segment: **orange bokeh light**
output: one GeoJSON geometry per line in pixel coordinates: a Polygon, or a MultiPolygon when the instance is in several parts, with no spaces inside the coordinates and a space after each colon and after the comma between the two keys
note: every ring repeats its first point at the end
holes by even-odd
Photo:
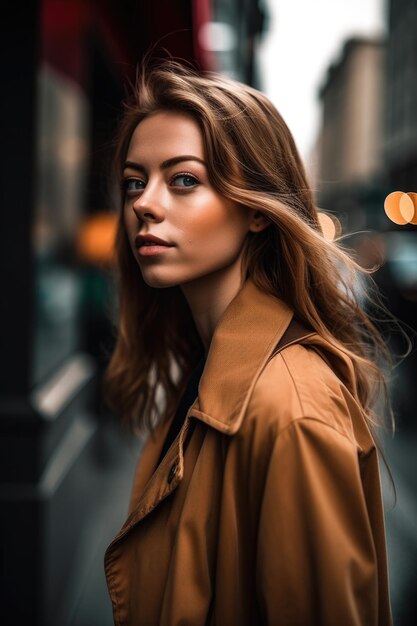
{"type": "Polygon", "coordinates": [[[399,191],[394,191],[386,197],[384,204],[385,213],[391,221],[399,225],[412,224],[417,224],[417,194],[412,192],[406,193],[399,191]]]}
{"type": "Polygon", "coordinates": [[[338,219],[334,216],[320,211],[317,215],[318,215],[318,219],[324,238],[329,241],[334,241],[335,237],[340,235],[341,229],[340,223],[338,219]]]}
{"type": "Polygon", "coordinates": [[[79,230],[77,238],[77,249],[79,256],[83,261],[97,265],[112,263],[114,258],[114,246],[117,224],[117,215],[103,212],[89,217],[84,221],[79,230]]]}
{"type": "Polygon", "coordinates": [[[411,224],[416,225],[417,225],[417,193],[411,192],[410,192],[406,195],[408,195],[413,203],[414,207],[414,216],[410,221],[411,224]]]}

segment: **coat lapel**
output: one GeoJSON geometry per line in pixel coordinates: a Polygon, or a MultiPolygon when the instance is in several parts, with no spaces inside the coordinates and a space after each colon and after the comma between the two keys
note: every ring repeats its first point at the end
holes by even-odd
{"type": "MultiPolygon", "coordinates": [[[[184,470],[184,444],[190,425],[190,420],[187,418],[183,427],[162,461],[157,468],[147,483],[142,494],[137,502],[132,500],[130,508],[131,512],[123,526],[109,547],[108,550],[123,537],[129,532],[129,530],[151,512],[157,505],[174,491],[183,478],[184,470]]],[[[145,449],[145,455],[149,452],[145,449]]],[[[142,462],[138,468],[139,471],[142,464],[142,462]]]]}

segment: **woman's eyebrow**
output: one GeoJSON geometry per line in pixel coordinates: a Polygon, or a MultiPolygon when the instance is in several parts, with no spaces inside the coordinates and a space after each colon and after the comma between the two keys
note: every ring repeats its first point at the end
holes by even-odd
{"type": "Polygon", "coordinates": [[[146,173],[145,167],[143,165],[130,161],[126,161],[124,165],[124,169],[130,168],[140,172],[144,174],[146,173]]]}
{"type": "MultiPolygon", "coordinates": [[[[162,162],[159,169],[163,170],[184,161],[196,161],[206,166],[205,160],[193,155],[183,155],[181,156],[173,157],[162,162]]],[[[123,168],[129,168],[145,173],[145,167],[141,164],[130,161],[126,161],[123,168]]]]}
{"type": "Polygon", "coordinates": [[[190,155],[182,155],[184,156],[179,156],[168,159],[164,161],[161,165],[161,169],[166,169],[181,162],[186,161],[196,161],[206,166],[206,164],[204,160],[196,156],[190,155]]]}

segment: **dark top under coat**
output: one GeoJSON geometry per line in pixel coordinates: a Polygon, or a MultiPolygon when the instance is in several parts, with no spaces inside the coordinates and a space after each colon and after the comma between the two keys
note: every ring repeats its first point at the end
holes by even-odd
{"type": "Polygon", "coordinates": [[[161,462],[173,442],[177,436],[184,422],[188,410],[198,395],[198,385],[204,369],[206,358],[205,354],[192,372],[186,388],[182,396],[177,410],[166,437],[157,465],[161,462]]]}

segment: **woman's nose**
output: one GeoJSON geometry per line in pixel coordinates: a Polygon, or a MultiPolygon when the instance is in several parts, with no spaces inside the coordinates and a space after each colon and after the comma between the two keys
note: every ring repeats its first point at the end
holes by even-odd
{"type": "Polygon", "coordinates": [[[144,221],[159,222],[164,219],[165,215],[160,196],[156,189],[147,187],[135,201],[132,206],[135,214],[138,219],[144,221]]]}

